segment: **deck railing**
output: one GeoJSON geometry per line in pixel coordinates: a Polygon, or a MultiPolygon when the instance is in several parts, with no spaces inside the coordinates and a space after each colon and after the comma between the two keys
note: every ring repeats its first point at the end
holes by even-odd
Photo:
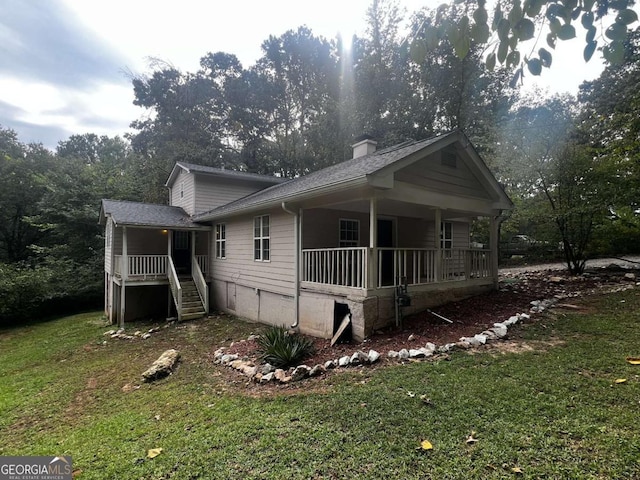
{"type": "MultiPolygon", "coordinates": [[[[377,248],[377,269],[373,287],[379,288],[396,286],[406,281],[408,285],[418,285],[452,281],[462,281],[480,278],[488,278],[492,277],[491,266],[491,254],[490,250],[448,249],[444,250],[412,248],[377,248]]],[[[302,267],[302,281],[313,283],[358,288],[367,288],[367,276],[369,265],[368,247],[347,248],[309,249],[303,250],[302,267]]]]}
{"type": "MultiPolygon", "coordinates": [[[[169,255],[127,255],[128,269],[128,278],[136,280],[159,279],[167,277],[168,273],[167,267],[169,255]]],[[[116,276],[123,276],[123,256],[119,255],[114,255],[114,272],[116,276]]],[[[208,260],[208,255],[196,255],[195,260],[202,273],[206,276],[208,260]]]]}
{"type": "Polygon", "coordinates": [[[308,249],[303,250],[302,275],[302,281],[313,283],[325,284],[358,288],[366,288],[367,271],[368,261],[366,247],[352,247],[350,248],[308,249]]]}

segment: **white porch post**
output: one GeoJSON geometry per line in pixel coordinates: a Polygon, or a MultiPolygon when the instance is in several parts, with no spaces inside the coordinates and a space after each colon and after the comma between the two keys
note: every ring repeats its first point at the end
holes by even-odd
{"type": "Polygon", "coordinates": [[[377,198],[373,195],[370,199],[370,208],[369,231],[370,235],[369,242],[369,275],[367,288],[378,288],[379,284],[378,273],[378,260],[377,237],[377,198]]]}
{"type": "MultiPolygon", "coordinates": [[[[172,255],[172,246],[173,230],[167,230],[167,264],[166,268],[167,272],[167,275],[169,275],[170,269],[169,262],[173,261],[171,257],[172,255]]],[[[167,318],[171,317],[172,301],[172,295],[171,288],[169,285],[168,290],[167,316],[167,318]]]]}
{"type": "Polygon", "coordinates": [[[441,238],[442,216],[440,208],[436,208],[434,218],[435,216],[434,234],[435,250],[434,269],[434,273],[435,281],[437,282],[441,281],[442,261],[442,245],[441,238]]]}
{"type": "Polygon", "coordinates": [[[128,252],[127,227],[123,225],[122,230],[123,239],[122,250],[122,263],[121,267],[122,273],[121,284],[120,307],[120,328],[124,328],[124,324],[126,299],[126,282],[128,278],[128,252]]]}
{"type": "Polygon", "coordinates": [[[494,284],[494,288],[497,289],[499,281],[498,274],[498,266],[499,244],[499,226],[500,224],[498,216],[492,216],[490,219],[490,236],[489,243],[490,247],[491,273],[493,280],[494,284]]]}

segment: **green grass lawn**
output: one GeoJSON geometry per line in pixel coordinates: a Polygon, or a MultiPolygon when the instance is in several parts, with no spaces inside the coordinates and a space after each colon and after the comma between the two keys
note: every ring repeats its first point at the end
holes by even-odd
{"type": "MultiPolygon", "coordinates": [[[[243,338],[260,327],[226,317],[168,327],[145,341],[110,340],[104,345],[106,326],[99,314],[85,314],[0,332],[0,455],[72,455],[78,479],[282,478],[287,479],[337,478],[468,479],[529,478],[640,479],[640,367],[627,364],[626,356],[640,356],[640,295],[633,291],[588,299],[582,312],[554,312],[509,331],[513,350],[490,347],[477,353],[457,352],[437,361],[333,372],[325,378],[305,380],[290,388],[248,388],[241,377],[212,363],[208,355],[219,346],[243,338]],[[174,347],[182,352],[182,363],[172,376],[151,384],[141,384],[140,375],[165,349],[174,347]],[[416,450],[425,438],[434,445],[431,451],[416,450]],[[146,458],[148,448],[164,449],[155,459],[146,458]],[[141,385],[128,393],[121,389],[126,385],[141,385]],[[473,431],[476,444],[464,442],[473,431]],[[426,405],[419,396],[425,395],[432,401],[426,405]]],[[[138,324],[131,328],[149,329],[152,324],[138,324]]]]}

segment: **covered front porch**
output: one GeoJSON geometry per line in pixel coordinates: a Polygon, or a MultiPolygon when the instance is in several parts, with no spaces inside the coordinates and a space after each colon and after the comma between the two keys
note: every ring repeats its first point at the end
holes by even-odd
{"type": "Polygon", "coordinates": [[[496,288],[498,280],[497,247],[501,210],[492,208],[489,202],[458,199],[445,208],[444,202],[416,203],[422,199],[409,195],[400,199],[398,191],[373,189],[352,193],[353,197],[325,199],[323,203],[300,205],[299,213],[300,257],[300,320],[305,329],[315,335],[329,337],[336,333],[339,324],[336,312],[350,312],[354,338],[361,340],[377,329],[398,321],[398,293],[404,293],[411,299],[399,314],[409,314],[496,288]],[[484,225],[486,243],[477,248],[471,240],[472,225],[477,221],[484,225]],[[332,321],[317,322],[319,309],[332,321]]]}
{"type": "Polygon", "coordinates": [[[401,285],[412,287],[453,282],[479,282],[492,283],[497,281],[497,218],[482,211],[459,210],[391,201],[374,197],[367,202],[355,201],[303,209],[301,215],[302,245],[300,267],[301,288],[349,294],[356,288],[363,295],[375,295],[401,285]],[[490,227],[489,244],[481,248],[471,248],[471,222],[485,216],[490,227]]]}

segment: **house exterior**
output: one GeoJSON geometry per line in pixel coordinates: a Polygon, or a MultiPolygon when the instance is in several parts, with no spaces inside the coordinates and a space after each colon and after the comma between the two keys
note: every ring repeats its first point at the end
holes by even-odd
{"type": "Polygon", "coordinates": [[[113,322],[122,323],[137,316],[175,312],[180,319],[201,316],[213,308],[268,324],[287,325],[314,336],[332,338],[346,314],[350,315],[352,338],[361,341],[377,329],[397,321],[398,304],[405,315],[497,287],[497,253],[499,224],[513,205],[463,132],[455,131],[422,141],[405,143],[378,151],[374,141],[367,138],[354,145],[354,158],[313,173],[291,180],[177,163],[168,179],[170,206],[103,200],[100,220],[105,226],[105,312],[113,322]],[[470,227],[472,220],[481,217],[490,220],[490,240],[488,249],[470,248],[470,227]]]}

